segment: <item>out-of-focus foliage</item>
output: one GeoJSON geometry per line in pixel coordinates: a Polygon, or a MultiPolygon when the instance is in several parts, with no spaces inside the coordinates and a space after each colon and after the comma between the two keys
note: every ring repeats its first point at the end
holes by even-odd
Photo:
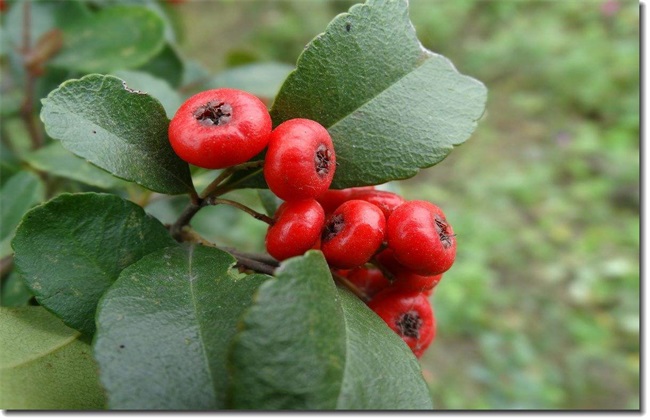
{"type": "MultiPolygon", "coordinates": [[[[459,253],[453,269],[448,272],[432,298],[438,319],[438,338],[421,361],[437,407],[454,409],[565,408],[626,409],[639,408],[639,8],[635,1],[517,1],[411,0],[411,17],[424,46],[451,59],[459,70],[484,82],[489,90],[487,112],[471,139],[441,163],[408,181],[389,185],[409,198],[429,199],[444,208],[458,235],[459,253]]],[[[352,1],[188,2],[176,10],[187,31],[182,45],[187,55],[214,71],[259,60],[272,60],[294,65],[299,50],[338,13],[347,10],[352,1]]],[[[262,250],[264,226],[229,208],[215,208],[213,216],[202,213],[196,221],[208,234],[215,222],[235,226],[225,239],[234,245],[262,250]]]]}

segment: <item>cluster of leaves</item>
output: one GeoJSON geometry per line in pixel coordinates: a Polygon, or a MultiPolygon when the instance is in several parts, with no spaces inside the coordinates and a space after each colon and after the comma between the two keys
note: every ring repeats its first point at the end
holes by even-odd
{"type": "MultiPolygon", "coordinates": [[[[3,273],[2,300],[19,308],[0,308],[2,342],[12,340],[11,357],[3,360],[0,405],[9,408],[215,409],[228,408],[281,409],[431,408],[430,396],[417,362],[406,345],[354,295],[335,284],[320,251],[313,251],[283,263],[272,276],[236,269],[238,253],[194,242],[176,243],[164,223],[144,211],[154,198],[169,203],[169,212],[178,218],[177,195],[197,196],[196,186],[219,174],[190,167],[173,153],[167,139],[168,121],[190,86],[231,86],[267,73],[269,82],[258,87],[270,103],[275,93],[268,88],[288,74],[281,65],[262,65],[206,78],[179,55],[171,16],[159,3],[127,4],[25,2],[13,4],[5,18],[8,43],[6,62],[18,66],[11,81],[24,89],[17,106],[4,108],[2,178],[2,257],[10,269],[3,273]],[[39,110],[34,98],[63,80],[42,102],[40,116],[48,137],[40,138],[33,114],[39,110]],[[34,54],[37,65],[25,67],[27,51],[34,54]],[[32,49],[21,44],[29,39],[38,40],[32,49]]],[[[335,18],[323,33],[308,45],[276,96],[271,109],[274,125],[296,116],[317,120],[331,132],[340,165],[333,185],[339,188],[374,184],[407,178],[445,158],[454,146],[468,139],[484,109],[486,91],[482,83],[458,73],[448,60],[424,49],[416,39],[405,0],[370,0],[335,18]]],[[[259,188],[261,198],[268,197],[259,170],[236,173],[225,182],[227,188],[259,188]]],[[[262,199],[271,215],[274,202],[262,199]]]]}

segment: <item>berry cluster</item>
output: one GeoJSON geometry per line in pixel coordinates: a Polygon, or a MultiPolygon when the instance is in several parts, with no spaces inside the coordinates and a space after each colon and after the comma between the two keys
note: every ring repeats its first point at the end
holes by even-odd
{"type": "Polygon", "coordinates": [[[336,274],[345,278],[368,298],[368,306],[380,316],[409,346],[417,357],[421,356],[434,339],[436,329],[434,314],[429,301],[429,296],[440,281],[444,272],[450,268],[455,259],[456,241],[451,225],[447,222],[444,213],[436,206],[428,202],[419,200],[407,201],[398,195],[390,192],[375,190],[372,186],[342,190],[329,190],[317,199],[329,215],[325,223],[321,240],[321,250],[336,274]]]}
{"type": "Polygon", "coordinates": [[[311,249],[320,249],[335,275],[367,300],[368,305],[407,343],[417,357],[421,356],[435,336],[435,320],[428,296],[455,260],[456,238],[441,209],[427,201],[407,201],[395,193],[377,190],[373,186],[334,190],[329,189],[336,170],[336,157],[332,141],[327,130],[315,121],[299,118],[285,121],[274,129],[266,106],[255,96],[239,90],[222,88],[206,91],[191,97],[180,107],[169,126],[169,138],[173,149],[183,160],[200,167],[214,169],[228,168],[248,161],[266,148],[263,170],[264,177],[270,190],[284,201],[270,222],[265,241],[268,253],[279,261],[302,254],[311,249]]]}

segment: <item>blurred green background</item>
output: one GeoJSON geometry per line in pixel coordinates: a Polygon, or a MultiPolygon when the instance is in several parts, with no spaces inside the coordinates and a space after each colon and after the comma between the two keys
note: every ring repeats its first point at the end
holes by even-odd
{"type": "MultiPolygon", "coordinates": [[[[490,91],[486,112],[473,136],[441,163],[409,180],[386,185],[409,199],[426,199],[441,205],[456,230],[459,249],[455,266],[447,273],[432,298],[438,321],[438,338],[420,361],[438,409],[639,409],[639,174],[639,4],[631,1],[515,1],[411,0],[411,17],[424,46],[451,59],[459,71],[483,81],[490,91]]],[[[248,62],[275,61],[293,64],[306,43],[322,31],[335,15],[346,11],[355,1],[220,1],[191,1],[173,6],[184,36],[180,43],[184,54],[214,73],[248,62]]],[[[222,205],[198,215],[219,232],[221,241],[251,249],[262,249],[265,226],[222,205]]],[[[244,191],[239,197],[259,206],[244,191]]]]}

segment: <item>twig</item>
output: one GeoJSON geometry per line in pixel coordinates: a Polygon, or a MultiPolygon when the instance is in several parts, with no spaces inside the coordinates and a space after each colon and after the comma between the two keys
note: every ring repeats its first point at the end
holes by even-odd
{"type": "Polygon", "coordinates": [[[220,247],[204,238],[197,232],[186,226],[182,229],[181,234],[182,240],[192,242],[222,250],[229,253],[235,257],[238,266],[250,269],[262,273],[272,275],[277,267],[279,266],[279,262],[266,254],[260,254],[248,253],[225,247],[220,247]]]}
{"type": "Polygon", "coordinates": [[[368,302],[371,298],[363,292],[355,285],[348,279],[335,273],[335,272],[331,271],[332,276],[335,281],[340,284],[346,288],[358,297],[365,302],[368,302]]]}
{"type": "Polygon", "coordinates": [[[269,265],[259,261],[240,256],[236,256],[237,262],[239,266],[250,269],[256,272],[271,275],[273,275],[277,267],[273,267],[269,265]]]}
{"type": "Polygon", "coordinates": [[[201,192],[200,197],[203,198],[213,195],[213,193],[222,182],[238,171],[248,169],[262,167],[264,163],[263,159],[258,161],[247,162],[227,168],[222,172],[201,192]]]}
{"type": "Polygon", "coordinates": [[[220,198],[213,198],[205,200],[214,205],[221,204],[225,204],[239,209],[247,213],[256,219],[264,222],[270,225],[274,225],[274,220],[270,217],[264,214],[258,212],[248,207],[241,203],[232,200],[220,198]]]}

